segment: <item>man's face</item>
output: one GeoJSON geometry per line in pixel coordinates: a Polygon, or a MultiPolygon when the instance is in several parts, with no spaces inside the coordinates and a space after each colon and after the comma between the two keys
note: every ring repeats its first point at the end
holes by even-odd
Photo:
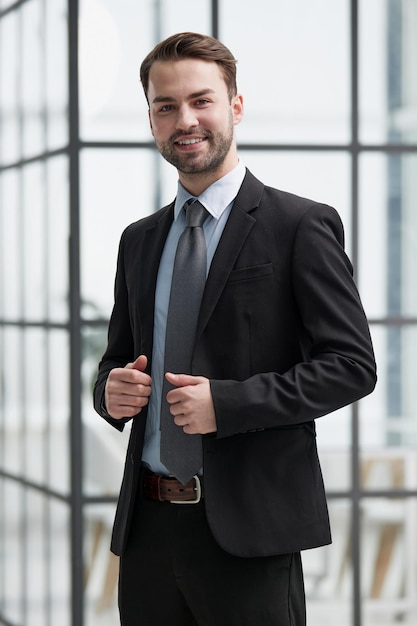
{"type": "Polygon", "coordinates": [[[221,177],[236,165],[236,149],[234,137],[234,127],[241,120],[243,113],[242,96],[235,96],[230,103],[225,81],[218,64],[197,59],[184,59],[179,61],[156,61],[151,68],[149,78],[148,98],[150,107],[149,115],[152,132],[161,155],[183,174],[204,174],[215,172],[221,177]]]}

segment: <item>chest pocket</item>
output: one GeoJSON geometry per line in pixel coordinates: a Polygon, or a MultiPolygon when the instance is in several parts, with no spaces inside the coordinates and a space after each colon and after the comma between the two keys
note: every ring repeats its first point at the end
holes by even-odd
{"type": "Polygon", "coordinates": [[[268,263],[260,265],[247,267],[234,270],[230,274],[228,282],[230,283],[234,282],[239,281],[251,280],[261,278],[270,275],[272,275],[273,271],[272,263],[268,263]]]}

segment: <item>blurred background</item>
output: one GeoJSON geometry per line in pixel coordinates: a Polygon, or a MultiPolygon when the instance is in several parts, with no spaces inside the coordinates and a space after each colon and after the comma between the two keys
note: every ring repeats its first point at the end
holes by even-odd
{"type": "Polygon", "coordinates": [[[238,58],[238,87],[245,97],[246,117],[237,130],[241,160],[265,183],[336,206],[344,221],[346,244],[373,336],[379,372],[377,391],[359,403],[318,420],[318,438],[333,530],[333,546],[303,553],[310,626],[376,626],[417,623],[417,358],[417,0],[0,0],[0,623],[9,626],[113,626],[119,622],[116,606],[117,558],[109,554],[110,533],[121,476],[128,433],[119,434],[93,412],[91,390],[97,365],[105,346],[107,322],[111,311],[118,240],[125,226],[174,199],[177,174],[155,151],[148,125],[147,109],[139,81],[139,64],[156,42],[178,31],[191,30],[218,36],[238,58]]]}

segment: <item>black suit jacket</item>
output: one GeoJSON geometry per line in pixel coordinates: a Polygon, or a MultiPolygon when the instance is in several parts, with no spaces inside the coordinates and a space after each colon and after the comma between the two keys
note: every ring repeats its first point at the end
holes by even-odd
{"type": "MultiPolygon", "coordinates": [[[[352,267],[344,252],[343,229],[338,213],[328,206],[268,187],[247,172],[213,259],[202,302],[191,373],[209,377],[218,427],[216,435],[203,436],[205,503],[208,520],[214,536],[223,549],[238,556],[251,557],[291,552],[323,545],[331,541],[325,494],[316,446],[314,419],[370,394],[376,382],[376,369],[367,321],[352,276],[352,267]]],[[[108,416],[103,402],[105,383],[110,370],[132,361],[143,352],[151,362],[155,287],[159,261],[173,217],[173,204],[127,227],[121,238],[115,286],[115,303],[109,326],[108,346],[101,362],[95,389],[95,408],[114,426],[122,430],[124,423],[108,416]]],[[[147,409],[134,418],[113,533],[112,551],[123,553],[137,491],[147,409]]]]}

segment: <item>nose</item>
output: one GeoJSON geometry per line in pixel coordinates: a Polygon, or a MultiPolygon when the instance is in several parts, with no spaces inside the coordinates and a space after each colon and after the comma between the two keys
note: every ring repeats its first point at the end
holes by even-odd
{"type": "Polygon", "coordinates": [[[178,108],[178,113],[176,123],[176,128],[179,130],[187,130],[193,127],[198,126],[198,119],[197,119],[194,111],[188,105],[184,105],[178,108]]]}

